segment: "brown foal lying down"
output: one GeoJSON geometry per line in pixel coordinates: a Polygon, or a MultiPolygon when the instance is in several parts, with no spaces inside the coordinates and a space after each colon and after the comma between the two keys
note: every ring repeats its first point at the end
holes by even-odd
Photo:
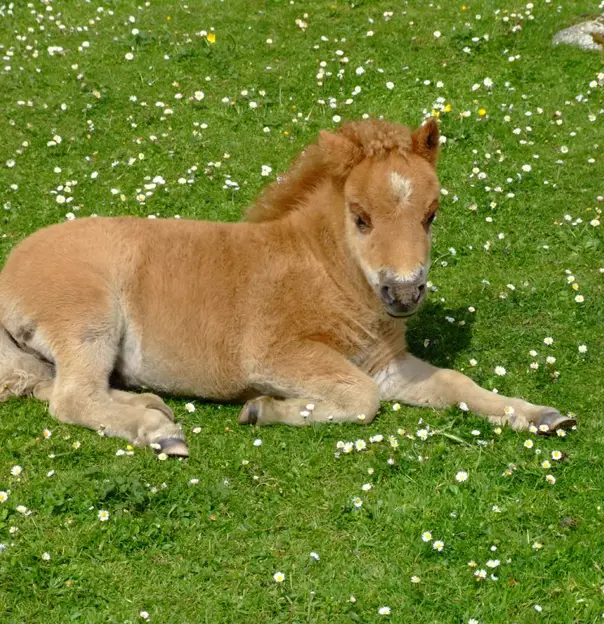
{"type": "Polygon", "coordinates": [[[126,218],[91,218],[62,223],[34,233],[13,250],[0,276],[0,398],[31,394],[50,403],[50,413],[63,422],[78,424],[180,456],[189,454],[180,428],[166,404],[156,395],[131,393],[110,388],[110,378],[118,378],[125,386],[223,401],[246,401],[239,419],[242,424],[286,424],[299,426],[328,421],[371,423],[383,400],[440,408],[462,402],[494,423],[507,423],[518,430],[534,425],[550,431],[575,424],[554,409],[491,393],[456,371],[436,368],[408,354],[405,341],[405,318],[416,312],[424,297],[430,260],[431,226],[438,207],[439,186],[435,170],[439,140],[437,123],[431,120],[413,133],[403,126],[374,120],[346,124],[336,133],[321,132],[317,144],[310,145],[283,179],[269,186],[247,213],[247,222],[231,224],[207,222],[126,218]]]}

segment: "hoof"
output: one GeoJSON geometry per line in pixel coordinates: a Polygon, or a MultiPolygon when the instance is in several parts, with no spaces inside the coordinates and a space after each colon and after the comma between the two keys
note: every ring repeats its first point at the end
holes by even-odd
{"type": "Polygon", "coordinates": [[[572,429],[576,424],[576,419],[564,416],[557,411],[552,409],[553,410],[546,411],[541,417],[538,427],[538,433],[545,435],[555,433],[558,429],[568,430],[572,429]]]}
{"type": "Polygon", "coordinates": [[[246,425],[257,425],[260,409],[257,400],[251,400],[246,403],[243,408],[239,416],[239,424],[246,425]]]}
{"type": "Polygon", "coordinates": [[[176,438],[166,438],[158,442],[160,448],[158,452],[162,452],[169,456],[187,458],[189,455],[188,447],[183,440],[176,438]]]}

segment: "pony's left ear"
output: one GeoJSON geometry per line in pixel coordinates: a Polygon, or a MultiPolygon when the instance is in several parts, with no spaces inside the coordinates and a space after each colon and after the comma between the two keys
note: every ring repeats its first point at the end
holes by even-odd
{"type": "Polygon", "coordinates": [[[324,162],[329,169],[331,174],[336,177],[343,178],[347,177],[353,167],[359,163],[363,157],[363,153],[361,148],[345,137],[322,130],[319,134],[319,139],[318,143],[321,150],[324,162]]]}
{"type": "Polygon", "coordinates": [[[438,158],[439,146],[439,126],[436,118],[432,117],[422,126],[412,133],[412,150],[417,154],[428,161],[431,165],[435,166],[438,158]]]}

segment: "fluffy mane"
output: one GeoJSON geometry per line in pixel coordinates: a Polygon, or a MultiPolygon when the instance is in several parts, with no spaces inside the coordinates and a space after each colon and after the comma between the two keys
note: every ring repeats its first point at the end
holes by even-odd
{"type": "Polygon", "coordinates": [[[289,171],[266,188],[255,202],[246,212],[246,221],[257,222],[276,220],[297,209],[303,199],[322,182],[331,178],[342,185],[352,168],[368,157],[381,159],[394,151],[401,155],[407,154],[412,148],[412,133],[407,127],[380,120],[371,120],[347,122],[333,134],[322,131],[317,142],[311,145],[301,153],[289,171]]]}

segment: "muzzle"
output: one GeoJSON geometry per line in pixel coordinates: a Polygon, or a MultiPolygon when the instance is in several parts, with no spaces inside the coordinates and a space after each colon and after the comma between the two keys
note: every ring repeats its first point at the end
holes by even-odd
{"type": "Polygon", "coordinates": [[[413,315],[419,308],[425,296],[426,290],[426,284],[423,270],[419,275],[411,280],[401,279],[391,275],[380,276],[379,287],[379,294],[388,314],[394,317],[405,317],[413,315]]]}

